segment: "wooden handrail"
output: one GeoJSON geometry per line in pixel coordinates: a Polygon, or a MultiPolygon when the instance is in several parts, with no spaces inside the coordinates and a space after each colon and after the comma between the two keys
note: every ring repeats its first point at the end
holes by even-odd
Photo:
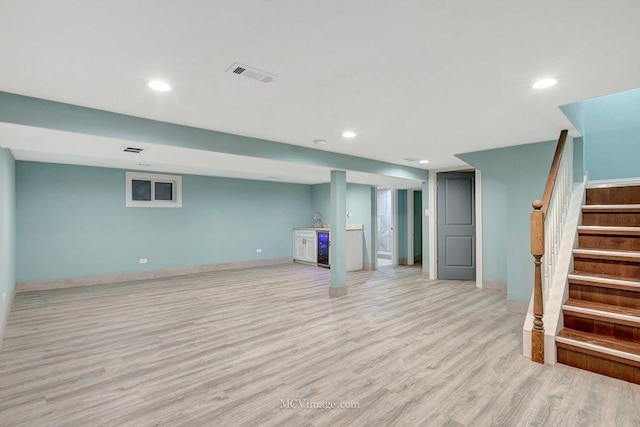
{"type": "Polygon", "coordinates": [[[544,190],[542,200],[535,200],[532,205],[534,209],[530,216],[531,248],[531,253],[534,258],[534,282],[533,327],[531,335],[532,360],[539,363],[544,363],[544,328],[543,317],[544,313],[543,304],[542,274],[541,263],[541,259],[544,254],[545,241],[544,226],[546,215],[552,196],[568,132],[567,130],[562,130],[559,137],[551,167],[544,190]]]}
{"type": "Polygon", "coordinates": [[[544,190],[542,200],[542,205],[541,209],[545,217],[547,212],[552,195],[559,168],[561,158],[568,134],[568,130],[562,130],[557,143],[551,167],[544,190]]]}

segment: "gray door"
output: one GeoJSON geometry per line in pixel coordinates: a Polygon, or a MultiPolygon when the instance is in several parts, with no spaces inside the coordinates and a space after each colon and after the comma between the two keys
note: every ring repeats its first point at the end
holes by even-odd
{"type": "Polygon", "coordinates": [[[438,279],[474,280],[476,272],[475,261],[475,172],[447,172],[437,174],[437,237],[438,247],[437,251],[438,279]]]}

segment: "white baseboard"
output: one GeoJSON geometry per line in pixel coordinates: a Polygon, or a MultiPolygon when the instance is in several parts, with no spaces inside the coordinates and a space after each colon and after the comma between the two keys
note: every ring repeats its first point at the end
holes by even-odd
{"type": "Polygon", "coordinates": [[[8,297],[5,314],[4,313],[3,319],[0,319],[2,322],[0,325],[0,351],[2,348],[2,344],[9,316],[15,296],[16,291],[14,287],[14,291],[10,293],[8,297]]]}
{"type": "Polygon", "coordinates": [[[271,259],[250,261],[234,262],[161,269],[141,272],[123,273],[94,276],[74,277],[74,278],[21,282],[16,284],[16,292],[26,292],[77,287],[101,285],[153,279],[163,278],[225,270],[250,268],[280,264],[292,263],[293,259],[288,257],[271,259]]]}
{"type": "Polygon", "coordinates": [[[634,178],[606,179],[604,180],[590,180],[587,184],[587,188],[605,188],[612,187],[635,186],[640,185],[640,177],[636,177],[634,178]]]}
{"type": "Polygon", "coordinates": [[[490,289],[505,292],[507,291],[507,283],[505,282],[489,279],[483,279],[482,286],[485,289],[490,289]]]}
{"type": "Polygon", "coordinates": [[[513,313],[526,315],[528,310],[529,304],[529,302],[520,301],[507,299],[506,303],[506,307],[507,311],[513,313]]]}

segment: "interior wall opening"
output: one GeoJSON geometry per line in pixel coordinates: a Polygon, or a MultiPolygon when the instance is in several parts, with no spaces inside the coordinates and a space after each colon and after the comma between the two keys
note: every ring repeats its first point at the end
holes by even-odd
{"type": "Polygon", "coordinates": [[[376,242],[376,248],[377,266],[380,267],[394,265],[394,244],[395,240],[394,231],[394,209],[393,190],[386,188],[379,188],[377,191],[376,229],[377,236],[376,242]]]}

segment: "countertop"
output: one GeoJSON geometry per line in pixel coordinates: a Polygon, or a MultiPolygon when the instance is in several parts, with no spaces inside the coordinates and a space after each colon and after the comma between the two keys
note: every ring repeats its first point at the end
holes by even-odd
{"type": "MultiPolygon", "coordinates": [[[[297,230],[309,230],[326,231],[330,231],[331,227],[298,227],[294,229],[297,230]]],[[[364,228],[363,224],[347,224],[346,227],[346,231],[352,231],[363,230],[364,228]]]]}

